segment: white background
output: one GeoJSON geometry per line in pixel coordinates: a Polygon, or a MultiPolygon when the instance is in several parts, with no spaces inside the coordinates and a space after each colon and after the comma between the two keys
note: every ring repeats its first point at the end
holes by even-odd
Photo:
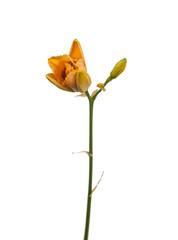
{"type": "Polygon", "coordinates": [[[126,56],[128,62],[125,72],[119,77],[108,84],[106,92],[100,94],[96,100],[94,112],[94,166],[93,181],[95,186],[104,169],[105,173],[101,182],[93,195],[90,234],[90,240],[178,240],[178,112],[178,46],[177,25],[178,19],[176,1],[143,0],[107,1],[63,1],[59,0],[43,1],[6,0],[1,2],[0,11],[1,36],[0,41],[0,150],[0,240],[82,240],[84,230],[88,176],[88,157],[84,154],[71,154],[77,151],[88,150],[88,103],[86,98],[73,97],[77,94],[61,91],[46,79],[45,75],[51,71],[46,60],[54,55],[68,54],[73,39],[77,38],[82,45],[89,73],[93,82],[90,92],[95,89],[96,84],[105,81],[115,63],[126,56]]]}

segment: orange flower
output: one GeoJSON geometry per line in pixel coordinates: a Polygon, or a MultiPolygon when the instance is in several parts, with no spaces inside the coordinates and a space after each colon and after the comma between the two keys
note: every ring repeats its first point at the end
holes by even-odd
{"type": "Polygon", "coordinates": [[[75,39],[72,44],[69,55],[65,55],[54,57],[49,58],[48,61],[49,65],[53,72],[46,75],[47,79],[59,88],[66,91],[75,92],[82,92],[82,93],[87,91],[91,83],[91,80],[89,75],[87,72],[85,61],[82,49],[80,44],[78,40],[75,39]]]}

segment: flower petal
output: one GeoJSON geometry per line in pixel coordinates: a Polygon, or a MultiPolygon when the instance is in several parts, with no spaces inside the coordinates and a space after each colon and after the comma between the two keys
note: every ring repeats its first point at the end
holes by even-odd
{"type": "Polygon", "coordinates": [[[67,76],[65,79],[65,85],[67,86],[75,92],[78,92],[78,89],[76,84],[76,80],[77,72],[75,71],[71,71],[67,76]]]}
{"type": "Polygon", "coordinates": [[[46,78],[52,83],[59,88],[66,91],[73,92],[71,89],[66,86],[63,85],[59,83],[55,77],[56,76],[52,73],[50,73],[46,75],[46,78]]]}
{"type": "Polygon", "coordinates": [[[68,60],[69,62],[69,56],[67,55],[61,55],[63,56],[52,57],[48,59],[48,61],[49,65],[53,72],[56,78],[59,82],[63,82],[65,78],[65,68],[66,70],[65,64],[68,60]]]}
{"type": "Polygon", "coordinates": [[[83,53],[82,48],[78,40],[76,39],[75,39],[72,44],[69,55],[72,59],[78,59],[76,60],[83,59],[84,65],[86,69],[86,67],[85,61],[83,53]]]}
{"type": "Polygon", "coordinates": [[[80,71],[84,71],[87,72],[84,61],[83,59],[79,59],[75,64],[80,70],[80,71]]]}
{"type": "Polygon", "coordinates": [[[81,72],[77,72],[76,80],[76,84],[79,92],[84,93],[82,92],[86,92],[91,84],[91,79],[88,73],[80,71],[81,72]]]}

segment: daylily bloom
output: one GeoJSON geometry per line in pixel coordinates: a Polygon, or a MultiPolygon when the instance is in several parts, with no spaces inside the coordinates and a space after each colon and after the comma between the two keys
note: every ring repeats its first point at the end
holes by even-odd
{"type": "Polygon", "coordinates": [[[91,83],[91,80],[89,75],[87,72],[86,64],[81,46],[78,40],[75,39],[72,44],[69,54],[69,55],[63,54],[65,55],[49,58],[48,61],[49,65],[53,72],[46,75],[47,79],[59,88],[66,91],[73,92],[79,92],[83,93],[87,91],[91,83]]]}

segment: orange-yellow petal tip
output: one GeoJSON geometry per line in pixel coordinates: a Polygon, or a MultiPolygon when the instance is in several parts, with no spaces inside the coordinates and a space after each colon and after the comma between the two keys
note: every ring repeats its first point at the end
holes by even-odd
{"type": "Polygon", "coordinates": [[[83,59],[85,67],[86,67],[85,61],[83,53],[82,48],[79,41],[76,39],[74,41],[73,39],[72,45],[70,50],[69,55],[72,59],[78,59],[76,60],[83,59]]]}

